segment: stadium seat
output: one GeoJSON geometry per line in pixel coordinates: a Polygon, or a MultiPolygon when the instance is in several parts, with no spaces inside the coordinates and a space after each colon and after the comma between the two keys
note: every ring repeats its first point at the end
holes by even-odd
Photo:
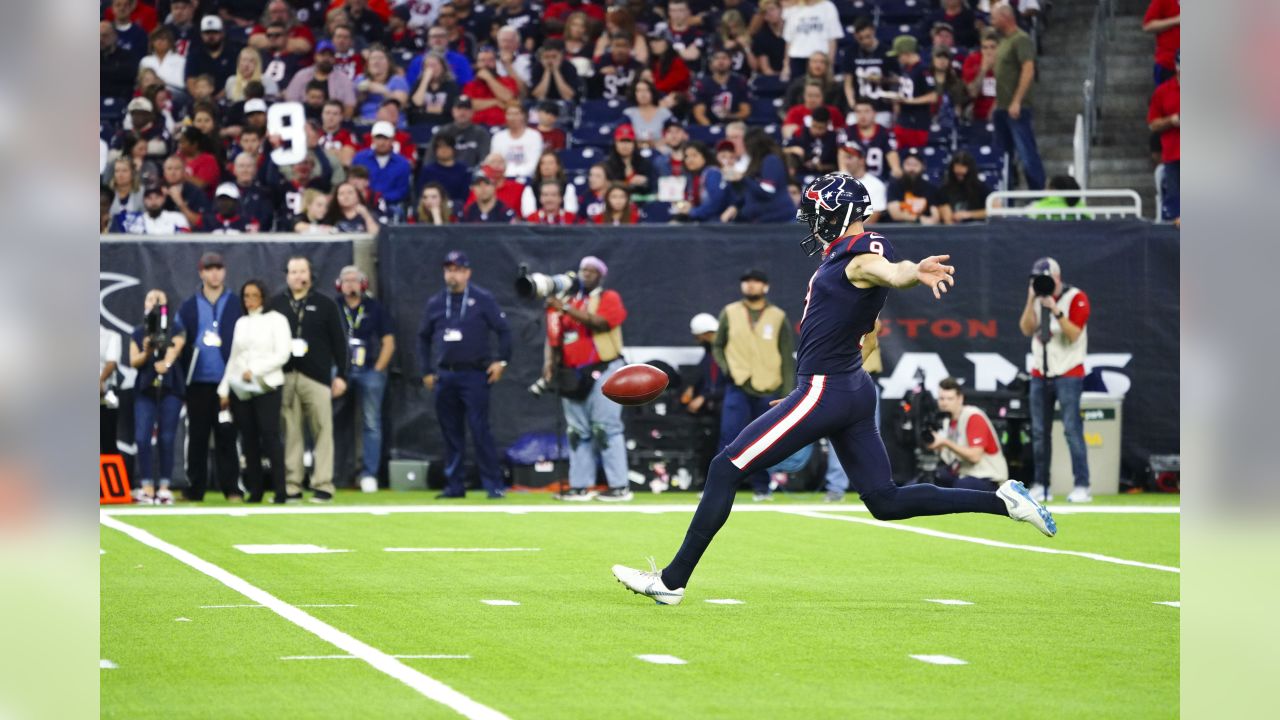
{"type": "Polygon", "coordinates": [[[760,75],[753,78],[750,82],[752,96],[758,98],[781,98],[785,95],[787,87],[780,79],[775,76],[764,76],[760,75]]]}
{"type": "Polygon", "coordinates": [[[106,97],[100,98],[100,120],[112,125],[118,126],[123,120],[126,113],[127,103],[116,98],[106,97]]]}
{"type": "Polygon", "coordinates": [[[671,217],[669,204],[664,202],[647,202],[638,205],[641,222],[650,223],[668,223],[671,217]]]}
{"type": "Polygon", "coordinates": [[[871,17],[876,10],[875,3],[870,0],[837,0],[835,3],[839,17],[842,23],[850,25],[859,17],[864,16],[871,17]]]}
{"type": "Polygon", "coordinates": [[[436,125],[432,123],[419,123],[408,127],[408,132],[414,143],[420,146],[430,144],[434,136],[436,125]]]}
{"type": "Polygon", "coordinates": [[[881,0],[878,4],[881,24],[914,24],[924,19],[931,9],[930,4],[924,0],[881,0]]]}
{"type": "Polygon", "coordinates": [[[583,123],[570,134],[571,145],[578,146],[608,147],[612,145],[613,133],[617,123],[583,123]]]}
{"type": "Polygon", "coordinates": [[[582,198],[588,190],[587,179],[586,173],[576,173],[569,172],[569,182],[574,186],[578,197],[582,198]]]}
{"type": "Polygon", "coordinates": [[[749,125],[765,125],[778,122],[780,117],[782,102],[782,98],[752,98],[751,103],[751,112],[746,121],[749,125]]]}
{"type": "Polygon", "coordinates": [[[625,103],[618,99],[598,99],[596,100],[584,100],[578,107],[578,123],[598,125],[621,123],[624,119],[623,111],[627,108],[625,103]]]}
{"type": "Polygon", "coordinates": [[[896,37],[903,34],[914,35],[916,29],[910,24],[904,23],[900,24],[894,23],[881,23],[876,30],[876,35],[880,42],[886,46],[891,46],[896,37]]]}
{"type": "Polygon", "coordinates": [[[690,124],[687,129],[691,140],[696,140],[704,143],[714,149],[715,144],[724,138],[724,131],[722,126],[717,125],[709,126],[694,125],[690,124]]]}
{"type": "Polygon", "coordinates": [[[950,154],[946,149],[929,146],[922,148],[922,154],[925,166],[925,174],[930,181],[940,185],[945,177],[946,166],[949,160],[950,154]]]}
{"type": "Polygon", "coordinates": [[[560,151],[559,155],[567,173],[586,172],[592,165],[604,161],[607,156],[607,150],[598,146],[575,146],[560,151]]]}

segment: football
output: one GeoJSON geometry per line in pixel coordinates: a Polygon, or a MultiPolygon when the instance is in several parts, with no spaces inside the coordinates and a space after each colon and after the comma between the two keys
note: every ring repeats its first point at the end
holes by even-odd
{"type": "Polygon", "coordinates": [[[659,396],[668,386],[668,376],[661,370],[653,366],[641,363],[624,366],[612,375],[602,387],[603,394],[610,399],[622,405],[633,406],[649,403],[659,396]]]}

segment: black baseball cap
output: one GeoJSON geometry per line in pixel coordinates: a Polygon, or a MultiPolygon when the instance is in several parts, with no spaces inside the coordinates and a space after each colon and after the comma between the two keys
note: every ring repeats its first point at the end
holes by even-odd
{"type": "Polygon", "coordinates": [[[494,184],[493,179],[482,169],[475,172],[472,178],[472,184],[485,183],[494,184]]]}
{"type": "Polygon", "coordinates": [[[445,266],[453,265],[458,267],[469,268],[470,266],[469,259],[465,253],[459,250],[453,250],[445,255],[442,265],[445,266]]]}
{"type": "Polygon", "coordinates": [[[768,284],[769,280],[767,274],[762,270],[754,268],[750,268],[743,272],[743,273],[740,277],[740,281],[755,280],[768,284]]]}

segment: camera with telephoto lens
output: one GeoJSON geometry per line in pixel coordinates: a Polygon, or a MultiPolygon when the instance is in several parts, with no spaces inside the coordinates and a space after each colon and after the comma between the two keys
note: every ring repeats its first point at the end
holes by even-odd
{"type": "Polygon", "coordinates": [[[565,296],[577,291],[580,287],[580,282],[576,273],[572,271],[559,274],[548,275],[529,271],[527,266],[521,265],[519,269],[519,274],[515,282],[515,289],[518,296],[525,299],[543,299],[555,296],[565,296]]]}
{"type": "Polygon", "coordinates": [[[152,351],[158,355],[162,355],[168,347],[169,341],[169,317],[167,305],[156,305],[146,315],[144,319],[144,329],[146,336],[149,340],[152,351]]]}
{"type": "Polygon", "coordinates": [[[1038,275],[1033,275],[1031,281],[1032,289],[1035,295],[1041,297],[1052,296],[1055,290],[1055,282],[1053,276],[1040,274],[1038,275]]]}

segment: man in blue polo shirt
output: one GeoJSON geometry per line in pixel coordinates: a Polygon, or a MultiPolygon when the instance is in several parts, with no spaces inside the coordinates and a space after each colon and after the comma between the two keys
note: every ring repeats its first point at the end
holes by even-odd
{"type": "MultiPolygon", "coordinates": [[[[355,391],[337,399],[336,403],[359,403],[362,420],[362,457],[360,487],[365,492],[376,492],[378,485],[377,476],[381,460],[382,438],[382,409],[387,381],[387,369],[395,350],[394,328],[386,308],[368,294],[368,279],[358,267],[350,265],[342,268],[338,279],[340,319],[348,342],[350,386],[355,391]]],[[[345,455],[349,437],[341,443],[335,443],[345,455]]],[[[347,466],[345,457],[336,466],[346,473],[347,466]]]]}
{"type": "Polygon", "coordinates": [[[183,493],[188,500],[202,501],[207,485],[210,434],[214,436],[217,485],[229,501],[238,502],[244,499],[238,485],[239,463],[234,426],[229,422],[219,422],[220,404],[217,388],[223,377],[232,344],[236,322],[242,314],[242,304],[226,286],[226,270],[222,255],[215,252],[205,252],[199,262],[200,290],[182,304],[178,312],[179,318],[188,330],[188,341],[183,349],[182,362],[187,381],[186,395],[188,422],[186,474],[191,486],[183,493]]]}
{"type": "Polygon", "coordinates": [[[462,251],[448,252],[443,261],[445,288],[428,300],[418,335],[418,356],[425,388],[436,391],[436,410],[446,447],[446,488],[439,498],[459,498],[464,496],[465,427],[469,427],[476,452],[480,479],[490,499],[501,499],[504,495],[495,445],[489,425],[489,388],[501,378],[511,356],[511,332],[505,315],[489,291],[470,283],[470,261],[462,251]],[[497,335],[498,347],[496,355],[491,348],[490,333],[497,335]]]}

